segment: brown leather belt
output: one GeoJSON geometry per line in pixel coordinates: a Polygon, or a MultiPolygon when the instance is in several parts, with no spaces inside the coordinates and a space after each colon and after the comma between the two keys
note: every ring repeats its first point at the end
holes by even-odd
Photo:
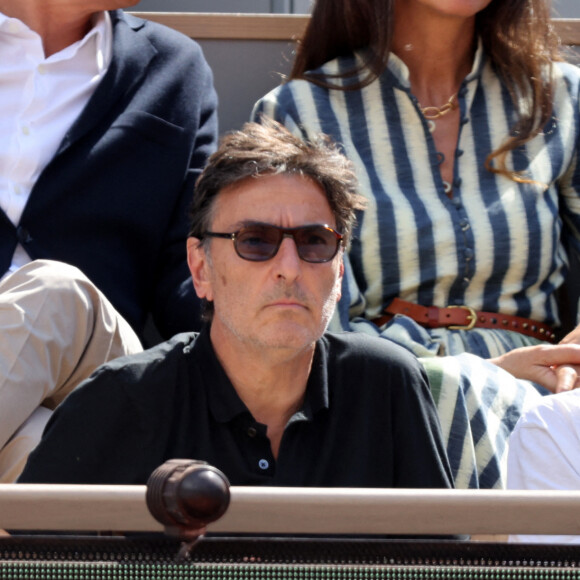
{"type": "Polygon", "coordinates": [[[468,306],[450,306],[442,308],[433,306],[424,306],[396,298],[384,309],[385,315],[372,320],[379,327],[391,320],[395,314],[401,314],[409,317],[419,324],[427,328],[445,327],[455,330],[469,330],[475,327],[482,328],[497,328],[515,331],[540,340],[554,342],[556,338],[553,328],[544,323],[529,319],[505,314],[477,311],[468,306]]]}

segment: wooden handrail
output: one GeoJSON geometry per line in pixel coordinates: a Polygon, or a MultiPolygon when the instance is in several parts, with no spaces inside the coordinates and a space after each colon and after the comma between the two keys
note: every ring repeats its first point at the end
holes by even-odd
{"type": "Polygon", "coordinates": [[[301,36],[307,24],[309,17],[305,15],[255,14],[207,13],[192,13],[136,12],[135,15],[143,18],[161,23],[177,30],[192,38],[199,39],[262,40],[295,40],[301,36]]]}
{"type": "MultiPolygon", "coordinates": [[[[184,12],[134,12],[135,15],[164,24],[196,39],[267,40],[295,40],[301,36],[308,22],[309,15],[277,14],[198,13],[184,12]]],[[[555,18],[553,22],[556,30],[564,45],[580,46],[580,19],[569,19],[555,18]]]]}
{"type": "Polygon", "coordinates": [[[557,32],[562,42],[562,44],[572,46],[580,46],[580,18],[576,19],[554,19],[554,24],[557,32]]]}
{"type": "MultiPolygon", "coordinates": [[[[580,491],[537,491],[327,488],[239,487],[230,488],[231,502],[225,516],[208,526],[211,532],[270,534],[494,534],[580,534],[578,511],[580,504],[580,491]]],[[[146,486],[119,485],[115,486],[18,484],[0,484],[0,529],[19,530],[50,530],[159,531],[163,527],[151,515],[146,506],[146,486]]]]}

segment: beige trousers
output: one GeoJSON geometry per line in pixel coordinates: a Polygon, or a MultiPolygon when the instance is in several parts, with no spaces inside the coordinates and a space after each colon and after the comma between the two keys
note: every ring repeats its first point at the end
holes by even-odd
{"type": "Polygon", "coordinates": [[[59,262],[39,260],[25,265],[0,281],[0,483],[14,482],[23,469],[28,455],[39,441],[43,430],[53,410],[81,381],[89,376],[97,366],[116,357],[141,351],[142,347],[136,334],[105,297],[77,268],[59,262]]]}

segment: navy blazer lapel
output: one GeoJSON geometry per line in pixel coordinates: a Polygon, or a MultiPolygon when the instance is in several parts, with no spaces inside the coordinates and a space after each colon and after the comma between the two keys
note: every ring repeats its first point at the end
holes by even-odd
{"type": "Polygon", "coordinates": [[[0,277],[7,271],[11,264],[14,253],[17,243],[17,229],[7,216],[4,211],[0,209],[0,277]]]}
{"type": "Polygon", "coordinates": [[[128,96],[141,82],[151,61],[158,52],[148,39],[147,35],[139,32],[145,25],[146,21],[118,11],[110,11],[113,27],[113,43],[112,58],[108,71],[81,114],[64,137],[56,154],[59,155],[99,123],[103,117],[107,115],[116,102],[128,96]]]}

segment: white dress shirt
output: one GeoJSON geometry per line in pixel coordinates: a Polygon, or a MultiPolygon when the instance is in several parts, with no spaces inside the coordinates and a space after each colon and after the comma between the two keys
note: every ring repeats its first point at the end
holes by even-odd
{"type": "MultiPolygon", "coordinates": [[[[14,224],[18,225],[23,211],[36,180],[55,154],[64,136],[78,117],[107,71],[112,55],[112,26],[109,14],[104,12],[95,18],[94,26],[83,39],[46,58],[41,37],[18,19],[8,17],[0,12],[0,134],[0,207],[14,224]]],[[[19,244],[14,254],[10,272],[27,262],[31,259],[19,244]]]]}
{"type": "MultiPolygon", "coordinates": [[[[509,440],[507,484],[509,489],[520,490],[580,490],[580,388],[572,391],[544,397],[540,402],[526,411],[520,418],[509,440]]],[[[530,535],[520,534],[509,537],[511,542],[540,543],[580,543],[580,535],[530,535]]]]}

